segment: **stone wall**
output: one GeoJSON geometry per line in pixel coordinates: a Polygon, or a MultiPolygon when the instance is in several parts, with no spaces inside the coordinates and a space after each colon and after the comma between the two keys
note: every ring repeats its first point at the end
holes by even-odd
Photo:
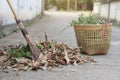
{"type": "MultiPolygon", "coordinates": [[[[18,17],[22,20],[30,20],[34,18],[38,15],[41,15],[43,10],[43,0],[10,0],[18,17]]],[[[7,0],[0,0],[0,24],[5,25],[11,24],[15,23],[15,21],[13,17],[13,15],[7,3],[7,0]]]]}

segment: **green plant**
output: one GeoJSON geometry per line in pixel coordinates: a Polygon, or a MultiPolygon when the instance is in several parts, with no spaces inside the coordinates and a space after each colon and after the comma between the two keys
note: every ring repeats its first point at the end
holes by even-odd
{"type": "Polygon", "coordinates": [[[106,21],[100,17],[95,15],[85,16],[82,14],[78,16],[77,20],[73,20],[71,23],[71,26],[76,24],[80,24],[78,25],[83,24],[102,24],[106,23],[106,21]]]}
{"type": "MultiPolygon", "coordinates": [[[[31,53],[29,46],[30,45],[21,45],[16,47],[10,48],[9,53],[11,54],[9,55],[16,57],[14,58],[26,57],[30,57],[31,53]]],[[[55,41],[51,41],[53,42],[49,43],[49,45],[46,45],[44,48],[48,50],[49,49],[53,46],[57,46],[59,44],[55,41]]],[[[37,45],[38,48],[41,49],[43,48],[43,45],[37,45]]]]}
{"type": "Polygon", "coordinates": [[[58,34],[62,35],[60,34],[67,29],[69,27],[71,27],[75,25],[88,24],[104,24],[108,21],[103,18],[97,15],[92,15],[92,11],[89,16],[84,16],[83,14],[79,15],[77,19],[76,20],[72,20],[72,21],[69,26],[66,27],[62,29],[60,33],[58,34]]]}
{"type": "Polygon", "coordinates": [[[18,29],[15,29],[11,32],[18,32],[18,29]]]}
{"type": "Polygon", "coordinates": [[[30,57],[31,53],[30,49],[28,45],[26,47],[25,45],[20,48],[19,46],[15,48],[11,48],[9,51],[10,55],[14,56],[15,58],[26,57],[30,57]]]}

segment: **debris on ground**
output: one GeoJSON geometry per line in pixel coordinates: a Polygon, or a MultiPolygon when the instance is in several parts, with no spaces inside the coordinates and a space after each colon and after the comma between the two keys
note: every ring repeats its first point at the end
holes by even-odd
{"type": "Polygon", "coordinates": [[[83,56],[79,55],[79,51],[78,48],[72,48],[67,45],[63,43],[59,44],[59,43],[53,40],[50,42],[48,41],[47,36],[46,34],[45,36],[45,42],[41,42],[39,39],[35,39],[36,44],[38,48],[39,48],[41,53],[40,54],[38,59],[34,60],[31,58],[31,54],[28,44],[27,46],[22,44],[20,44],[16,46],[11,45],[11,46],[4,47],[0,48],[0,63],[2,67],[2,69],[4,72],[8,72],[9,69],[14,69],[15,71],[24,70],[22,71],[31,70],[35,70],[35,71],[39,69],[45,70],[49,68],[49,69],[54,67],[58,67],[62,65],[67,65],[71,64],[76,66],[76,65],[85,63],[96,62],[89,56],[83,56]]]}

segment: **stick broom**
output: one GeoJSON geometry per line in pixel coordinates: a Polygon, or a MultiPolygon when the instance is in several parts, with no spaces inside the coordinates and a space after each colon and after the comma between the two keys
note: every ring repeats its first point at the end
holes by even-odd
{"type": "Polygon", "coordinates": [[[15,13],[13,8],[9,0],[7,0],[9,6],[14,16],[16,22],[24,37],[27,42],[27,43],[29,46],[32,53],[32,59],[37,59],[39,57],[40,51],[30,37],[22,22],[17,18],[16,13],[15,13]]]}

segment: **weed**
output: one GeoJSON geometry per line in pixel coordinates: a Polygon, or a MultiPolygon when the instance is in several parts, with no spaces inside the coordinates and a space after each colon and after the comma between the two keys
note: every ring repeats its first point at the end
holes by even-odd
{"type": "Polygon", "coordinates": [[[78,16],[77,20],[73,20],[71,23],[71,25],[80,24],[103,24],[107,22],[99,16],[94,15],[86,16],[85,16],[82,14],[78,16]]]}
{"type": "Polygon", "coordinates": [[[15,48],[11,48],[9,51],[10,55],[14,56],[15,58],[26,57],[30,57],[31,53],[30,49],[28,45],[26,47],[25,45],[20,48],[19,46],[15,48]]]}
{"type": "Polygon", "coordinates": [[[13,32],[18,32],[18,29],[15,29],[11,32],[15,33],[13,32]]]}

